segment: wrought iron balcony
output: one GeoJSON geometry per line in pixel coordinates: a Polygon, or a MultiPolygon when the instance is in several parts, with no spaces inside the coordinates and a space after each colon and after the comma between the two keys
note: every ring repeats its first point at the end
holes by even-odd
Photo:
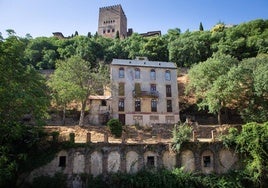
{"type": "Polygon", "coordinates": [[[134,98],[141,97],[156,98],[160,97],[159,96],[159,92],[157,91],[137,91],[133,90],[133,96],[134,98]]]}

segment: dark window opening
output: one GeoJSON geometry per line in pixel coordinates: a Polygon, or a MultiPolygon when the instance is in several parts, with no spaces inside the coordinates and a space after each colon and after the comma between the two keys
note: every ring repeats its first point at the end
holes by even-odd
{"type": "Polygon", "coordinates": [[[151,92],[155,92],[156,90],[156,84],[151,84],[150,89],[151,92]]]}
{"type": "Polygon", "coordinates": [[[141,103],[140,99],[136,99],[135,102],[135,110],[136,112],[140,112],[141,110],[141,103]]]}
{"type": "Polygon", "coordinates": [[[210,167],[211,165],[211,157],[209,156],[203,156],[203,159],[204,167],[210,167]]]}
{"type": "Polygon", "coordinates": [[[167,112],[172,112],[172,100],[167,100],[167,112]]]}
{"type": "Polygon", "coordinates": [[[171,97],[172,96],[171,93],[171,85],[166,85],[166,97],[171,97]]]}
{"type": "Polygon", "coordinates": [[[66,156],[60,156],[59,159],[59,167],[66,167],[66,156]]]}
{"type": "Polygon", "coordinates": [[[107,101],[105,100],[101,100],[101,106],[107,106],[107,101]]]}
{"type": "Polygon", "coordinates": [[[112,32],[115,32],[115,29],[112,29],[112,32]]]}
{"type": "Polygon", "coordinates": [[[155,160],[154,156],[148,156],[147,159],[147,167],[151,168],[155,167],[155,160]]]}
{"type": "Polygon", "coordinates": [[[110,33],[110,29],[108,29],[107,32],[110,33]]]}
{"type": "Polygon", "coordinates": [[[103,34],[105,34],[105,32],[107,31],[103,30],[103,34]]]}
{"type": "Polygon", "coordinates": [[[157,112],[157,101],[154,99],[152,99],[151,102],[151,112],[157,112]]]}
{"type": "Polygon", "coordinates": [[[124,99],[119,99],[118,107],[119,109],[117,110],[121,111],[124,111],[124,99]]]}

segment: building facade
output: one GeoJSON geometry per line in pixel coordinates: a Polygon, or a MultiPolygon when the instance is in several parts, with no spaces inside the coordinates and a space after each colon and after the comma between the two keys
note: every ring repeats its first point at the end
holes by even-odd
{"type": "Polygon", "coordinates": [[[120,38],[124,38],[127,37],[127,18],[123,10],[121,5],[115,5],[113,6],[101,7],[99,10],[98,30],[98,35],[111,38],[115,38],[116,37],[116,33],[119,32],[119,36],[120,38]]]}
{"type": "Polygon", "coordinates": [[[178,86],[177,85],[177,68],[175,64],[170,62],[162,62],[150,61],[146,58],[138,58],[134,60],[113,59],[111,66],[111,72],[112,110],[112,118],[118,118],[124,125],[142,125],[165,124],[177,123],[179,119],[178,86]]]}

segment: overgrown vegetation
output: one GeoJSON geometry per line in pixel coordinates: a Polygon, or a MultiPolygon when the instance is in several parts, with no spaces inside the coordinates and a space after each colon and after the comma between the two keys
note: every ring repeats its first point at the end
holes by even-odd
{"type": "Polygon", "coordinates": [[[122,136],[123,126],[122,128],[122,123],[117,119],[113,119],[115,118],[111,119],[110,119],[107,124],[108,127],[111,132],[115,137],[120,138],[122,136]]]}
{"type": "Polygon", "coordinates": [[[186,124],[179,124],[181,123],[174,125],[174,128],[172,132],[173,138],[172,149],[177,152],[179,152],[182,144],[184,142],[190,141],[192,133],[192,127],[186,124]]]}
{"type": "Polygon", "coordinates": [[[228,147],[236,148],[236,151],[242,155],[245,163],[244,173],[245,172],[250,180],[254,182],[257,187],[268,187],[268,160],[267,162],[268,156],[268,122],[262,124],[254,123],[249,123],[242,126],[241,132],[234,128],[230,129],[228,135],[222,137],[223,143],[228,147]]]}
{"type": "Polygon", "coordinates": [[[29,186],[32,188],[66,188],[67,186],[67,176],[61,173],[56,173],[53,177],[47,176],[41,176],[34,179],[32,185],[29,186]]]}
{"type": "MultiPolygon", "coordinates": [[[[229,187],[235,188],[250,187],[254,188],[253,182],[249,180],[247,175],[240,171],[234,171],[224,175],[218,175],[214,174],[208,175],[204,175],[193,173],[185,172],[181,169],[176,168],[172,170],[161,169],[155,170],[147,170],[145,169],[133,174],[120,173],[120,172],[111,174],[104,176],[100,175],[94,178],[92,175],[81,174],[80,176],[83,184],[83,186],[90,188],[104,188],[108,187],[113,188],[152,188],[150,187],[159,188],[185,188],[183,187],[192,188],[231,188],[229,187]]],[[[64,184],[65,176],[61,174],[57,174],[53,177],[43,176],[35,179],[33,183],[33,187],[37,187],[41,183],[41,187],[53,187],[57,186],[62,187],[64,184]]]]}

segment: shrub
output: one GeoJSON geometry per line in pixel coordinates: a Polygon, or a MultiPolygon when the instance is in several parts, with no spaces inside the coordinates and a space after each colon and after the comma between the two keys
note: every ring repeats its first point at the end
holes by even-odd
{"type": "Polygon", "coordinates": [[[122,132],[123,130],[121,122],[117,119],[110,119],[107,124],[107,125],[109,128],[111,132],[114,136],[118,138],[122,136],[122,132]]]}
{"type": "Polygon", "coordinates": [[[172,132],[173,136],[173,142],[172,149],[175,151],[179,152],[180,150],[181,144],[184,142],[186,142],[190,140],[192,131],[192,127],[188,126],[190,125],[182,124],[183,125],[179,124],[177,126],[176,124],[172,132]]]}
{"type": "Polygon", "coordinates": [[[42,176],[34,178],[32,185],[32,188],[63,188],[67,187],[67,179],[66,175],[65,175],[61,173],[56,173],[53,177],[47,176],[42,176]]]}

